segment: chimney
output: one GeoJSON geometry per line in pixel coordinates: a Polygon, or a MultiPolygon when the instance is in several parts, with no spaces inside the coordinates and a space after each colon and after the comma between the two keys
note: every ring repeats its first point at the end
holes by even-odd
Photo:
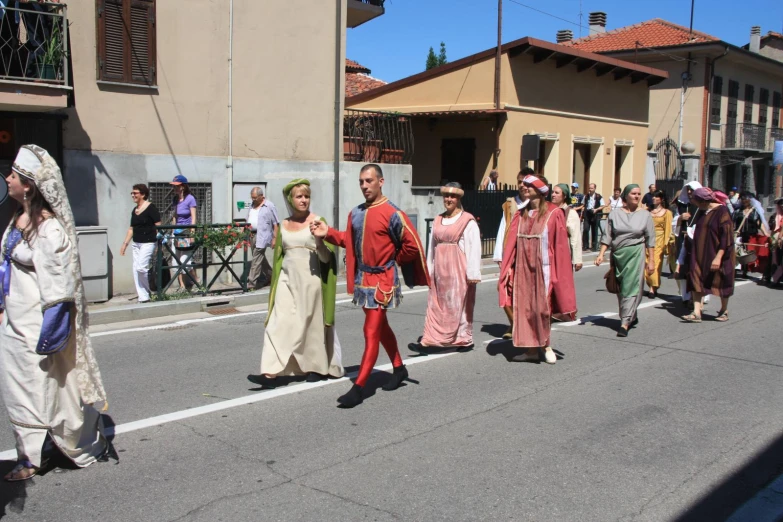
{"type": "Polygon", "coordinates": [[[749,51],[756,53],[760,53],[761,28],[760,26],[754,26],[751,28],[751,32],[749,46],[749,51]]]}
{"type": "Polygon", "coordinates": [[[572,30],[567,29],[565,30],[559,30],[557,33],[556,42],[559,44],[570,42],[573,38],[573,34],[572,30]]]}
{"type": "Polygon", "coordinates": [[[589,35],[591,36],[595,34],[604,33],[606,32],[606,26],[607,16],[605,12],[593,12],[589,14],[589,35]]]}

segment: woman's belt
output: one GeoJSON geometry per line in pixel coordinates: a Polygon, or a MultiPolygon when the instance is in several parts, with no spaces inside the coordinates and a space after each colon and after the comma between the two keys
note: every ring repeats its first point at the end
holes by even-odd
{"type": "Polygon", "coordinates": [[[372,266],[366,265],[360,262],[358,263],[357,268],[361,272],[372,274],[380,274],[385,272],[391,268],[395,266],[395,261],[391,260],[382,266],[372,266]]]}

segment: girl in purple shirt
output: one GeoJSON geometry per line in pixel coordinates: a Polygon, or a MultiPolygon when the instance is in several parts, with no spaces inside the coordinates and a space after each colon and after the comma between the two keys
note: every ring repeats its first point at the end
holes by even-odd
{"type": "MultiPolygon", "coordinates": [[[[187,178],[182,175],[177,175],[170,184],[174,186],[176,207],[174,217],[174,224],[179,225],[196,225],[196,211],[197,203],[195,198],[190,192],[187,178]]],[[[177,252],[176,256],[179,264],[184,264],[190,252],[190,246],[193,240],[189,238],[184,238],[175,240],[177,252]]],[[[187,271],[191,277],[185,278],[185,274],[181,273],[179,275],[180,288],[189,288],[194,284],[198,284],[194,268],[189,268],[187,271]]]]}

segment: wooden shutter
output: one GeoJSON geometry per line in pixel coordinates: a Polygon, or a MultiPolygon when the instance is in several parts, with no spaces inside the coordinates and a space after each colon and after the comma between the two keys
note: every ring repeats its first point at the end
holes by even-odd
{"type": "Polygon", "coordinates": [[[155,0],[96,0],[97,6],[98,68],[97,78],[103,81],[152,85],[156,84],[155,0]]]}

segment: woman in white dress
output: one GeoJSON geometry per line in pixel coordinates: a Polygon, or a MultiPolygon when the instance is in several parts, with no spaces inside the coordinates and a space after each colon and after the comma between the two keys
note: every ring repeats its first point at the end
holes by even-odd
{"type": "Polygon", "coordinates": [[[286,185],[283,193],[291,214],[279,227],[274,256],[273,273],[261,361],[260,375],[248,375],[250,381],[263,386],[274,386],[277,377],[307,375],[307,382],[316,382],[328,377],[343,377],[344,371],[341,362],[341,350],[334,326],[336,286],[336,262],[333,250],[324,242],[310,234],[310,223],[321,218],[310,212],[310,182],[305,179],[297,179],[286,185]]]}
{"type": "Polygon", "coordinates": [[[21,205],[2,239],[3,262],[0,272],[4,310],[0,327],[0,388],[16,439],[17,466],[4,477],[9,481],[25,480],[35,476],[45,464],[41,454],[47,438],[78,467],[88,466],[104,455],[108,448],[99,412],[92,406],[101,401],[106,407],[106,395],[87,331],[86,302],[81,274],[73,217],[58,166],[45,150],[33,144],[21,148],[8,176],[9,195],[21,205]]]}

